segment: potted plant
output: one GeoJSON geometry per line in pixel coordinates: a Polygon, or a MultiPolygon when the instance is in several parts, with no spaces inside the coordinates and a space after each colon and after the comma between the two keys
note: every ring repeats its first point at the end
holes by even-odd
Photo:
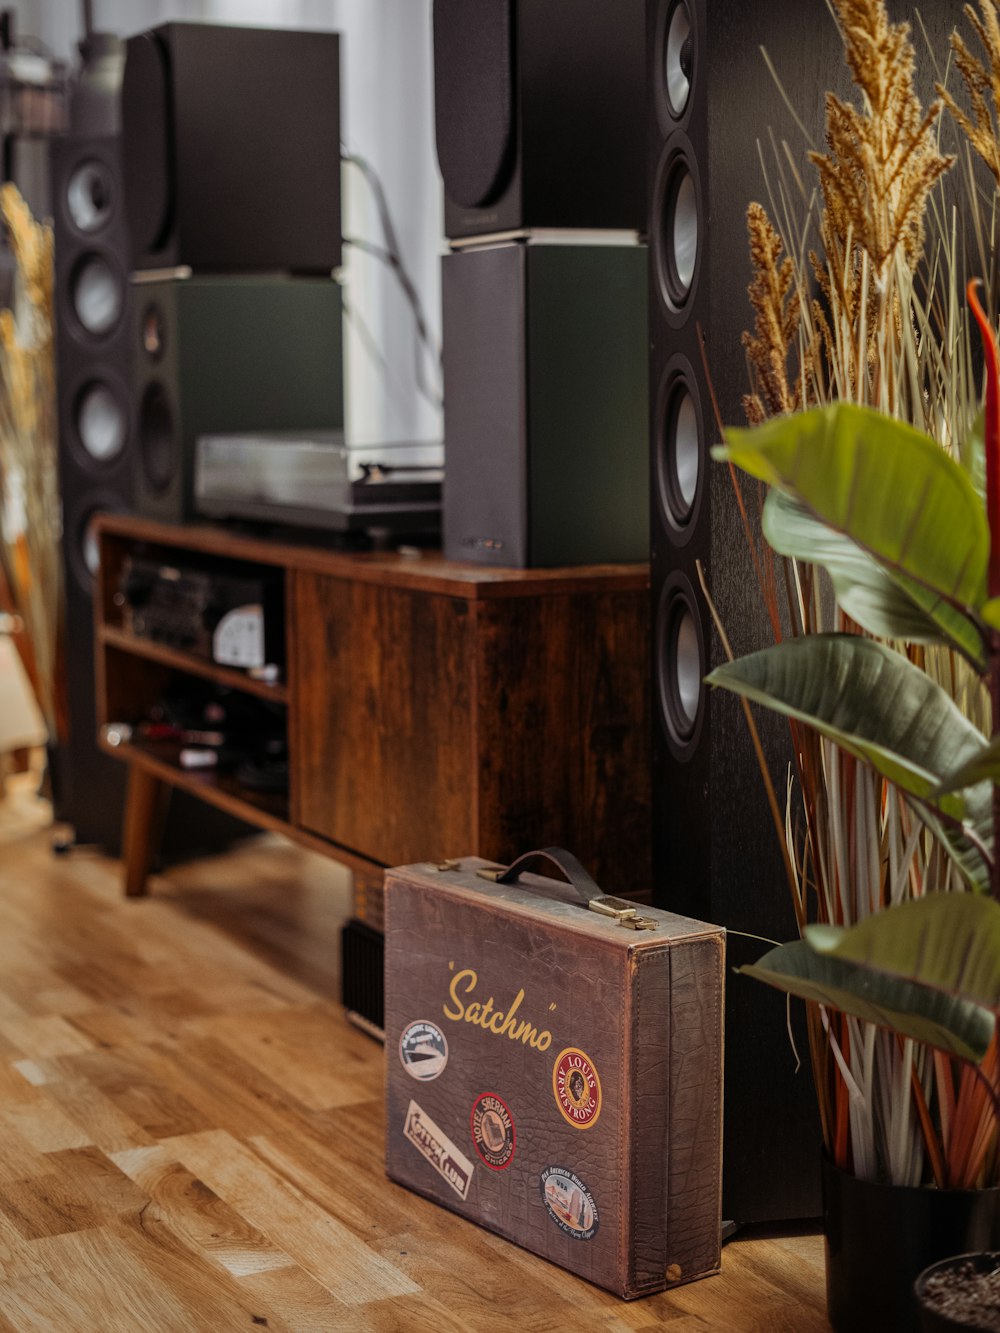
{"type": "MultiPolygon", "coordinates": [[[[994,849],[992,780],[1000,777],[1000,734],[987,741],[923,665],[863,632],[803,634],[714,670],[708,682],[778,711],[825,739],[855,765],[854,782],[873,783],[899,828],[873,828],[871,844],[855,849],[873,861],[873,875],[885,896],[861,909],[855,901],[853,926],[830,920],[804,924],[802,939],[774,948],[745,972],[815,1003],[849,1097],[865,1079],[917,1109],[912,1132],[922,1139],[935,1184],[894,1182],[885,1166],[866,1179],[853,1177],[854,1158],[837,1168],[835,1136],[825,1165],[831,1317],[838,1329],[887,1328],[896,1299],[906,1305],[910,1285],[925,1263],[953,1252],[1000,1246],[996,1013],[1000,1008],[1000,903],[989,893],[999,874],[994,849]],[[897,844],[904,837],[909,848],[930,844],[922,864],[954,868],[967,887],[938,891],[933,879],[904,899],[914,863],[897,844]],[[899,1078],[895,1062],[878,1070],[878,1029],[903,1053],[904,1087],[886,1085],[885,1074],[899,1078]],[[865,1024],[860,1046],[838,1034],[831,1014],[865,1024]],[[954,1189],[947,1159],[966,1162],[965,1187],[954,1189]],[[891,1262],[886,1255],[887,1242],[899,1246],[891,1262]],[[953,1060],[976,1072],[956,1074],[953,1060]]],[[[843,404],[781,418],[749,431],[729,431],[721,456],[770,484],[763,520],[771,541],[829,569],[846,598],[878,589],[878,616],[918,617],[928,604],[946,608],[956,636],[974,630],[981,644],[981,665],[1000,673],[1000,638],[990,625],[1000,606],[985,577],[992,547],[982,505],[961,465],[915,429],[868,409],[843,404]]],[[[944,631],[925,623],[920,642],[944,641],[944,631]]],[[[1000,468],[1000,431],[988,442],[1000,468]]]]}
{"type": "Polygon", "coordinates": [[[1000,1331],[1000,1253],[993,1252],[959,1256],[941,1261],[925,1270],[917,1280],[915,1290],[922,1333],[946,1333],[950,1330],[979,1330],[1000,1331]]]}
{"type": "MultiPolygon", "coordinates": [[[[781,832],[801,938],[770,952],[746,971],[809,1001],[808,1031],[825,1145],[824,1175],[830,1316],[838,1330],[912,1326],[912,1279],[930,1260],[963,1250],[1000,1247],[1000,1086],[996,1026],[1000,997],[1000,910],[992,781],[1000,771],[1000,706],[1000,397],[992,367],[985,422],[979,421],[971,342],[957,283],[961,257],[935,186],[954,165],[939,147],[940,103],[924,110],[914,91],[915,55],[906,25],[890,25],[881,0],[834,0],[861,105],[828,99],[828,153],[812,153],[821,188],[811,196],[796,173],[780,168],[770,190],[784,217],[783,235],[756,204],[749,211],[756,329],[745,340],[756,383],[746,402],[750,431],[727,430],[718,457],[767,486],[759,546],[752,522],[746,528],[775,631],[775,646],[713,671],[709,682],[788,715],[792,734],[795,790],[781,832]],[[833,613],[815,569],[826,569],[838,600],[833,613]],[[795,197],[804,201],[805,220],[792,218],[795,197]]],[[[1000,79],[1000,33],[994,0],[982,0],[983,20],[972,15],[1000,79]]],[[[974,130],[985,139],[982,83],[967,52],[959,65],[973,96],[974,130]]],[[[992,364],[996,346],[990,326],[985,344],[992,364]]]]}

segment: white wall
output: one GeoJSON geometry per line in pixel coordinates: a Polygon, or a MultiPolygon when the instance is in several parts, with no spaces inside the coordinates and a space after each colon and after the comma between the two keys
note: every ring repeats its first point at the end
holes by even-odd
{"type": "MultiPolygon", "coordinates": [[[[340,31],[342,35],[342,138],[348,149],[371,162],[384,187],[403,262],[417,290],[435,345],[440,345],[440,256],[443,232],[440,183],[434,150],[431,0],[93,0],[94,26],[126,36],[172,18],[340,31]]],[[[348,438],[354,445],[441,438],[441,413],[420,390],[422,380],[434,394],[440,392],[440,369],[435,357],[420,348],[413,316],[395,276],[375,257],[345,246],[344,296],[352,312],[346,327],[345,377],[348,438]]],[[[19,32],[38,37],[59,57],[71,59],[82,29],[82,8],[71,0],[23,0],[14,6],[19,32]]],[[[356,167],[344,166],[344,234],[382,247],[384,239],[371,191],[356,167]]]]}

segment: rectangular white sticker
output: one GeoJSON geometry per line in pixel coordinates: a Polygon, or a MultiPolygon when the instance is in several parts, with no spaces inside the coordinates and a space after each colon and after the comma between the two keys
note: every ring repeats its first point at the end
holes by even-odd
{"type": "Polygon", "coordinates": [[[404,1126],[404,1135],[430,1163],[463,1200],[467,1198],[473,1174],[474,1166],[415,1102],[410,1101],[404,1126]]]}

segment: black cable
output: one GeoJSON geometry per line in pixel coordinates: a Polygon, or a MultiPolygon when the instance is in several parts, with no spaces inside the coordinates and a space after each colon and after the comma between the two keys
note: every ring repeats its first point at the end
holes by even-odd
{"type": "Polygon", "coordinates": [[[380,247],[361,238],[343,237],[344,243],[372,256],[385,264],[394,273],[413,315],[418,336],[418,346],[415,361],[415,371],[418,390],[437,408],[443,404],[442,393],[434,386],[428,386],[424,377],[419,349],[422,344],[440,370],[442,366],[442,353],[440,345],[435,341],[426,319],[419,293],[404,264],[384,189],[376,170],[367,160],[341,145],[343,162],[356,167],[367,182],[374,198],[386,246],[380,247]]]}

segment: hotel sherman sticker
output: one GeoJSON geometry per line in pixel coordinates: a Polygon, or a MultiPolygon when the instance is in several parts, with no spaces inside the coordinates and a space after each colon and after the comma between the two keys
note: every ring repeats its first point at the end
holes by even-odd
{"type": "Polygon", "coordinates": [[[467,1198],[475,1166],[451,1141],[435,1123],[415,1102],[411,1100],[406,1115],[403,1132],[405,1136],[462,1199],[467,1198]]]}
{"type": "Polygon", "coordinates": [[[473,1140],[479,1157],[493,1170],[504,1170],[511,1162],[516,1144],[515,1126],[510,1111],[505,1102],[494,1093],[482,1093],[473,1104],[470,1121],[473,1140]]]}

